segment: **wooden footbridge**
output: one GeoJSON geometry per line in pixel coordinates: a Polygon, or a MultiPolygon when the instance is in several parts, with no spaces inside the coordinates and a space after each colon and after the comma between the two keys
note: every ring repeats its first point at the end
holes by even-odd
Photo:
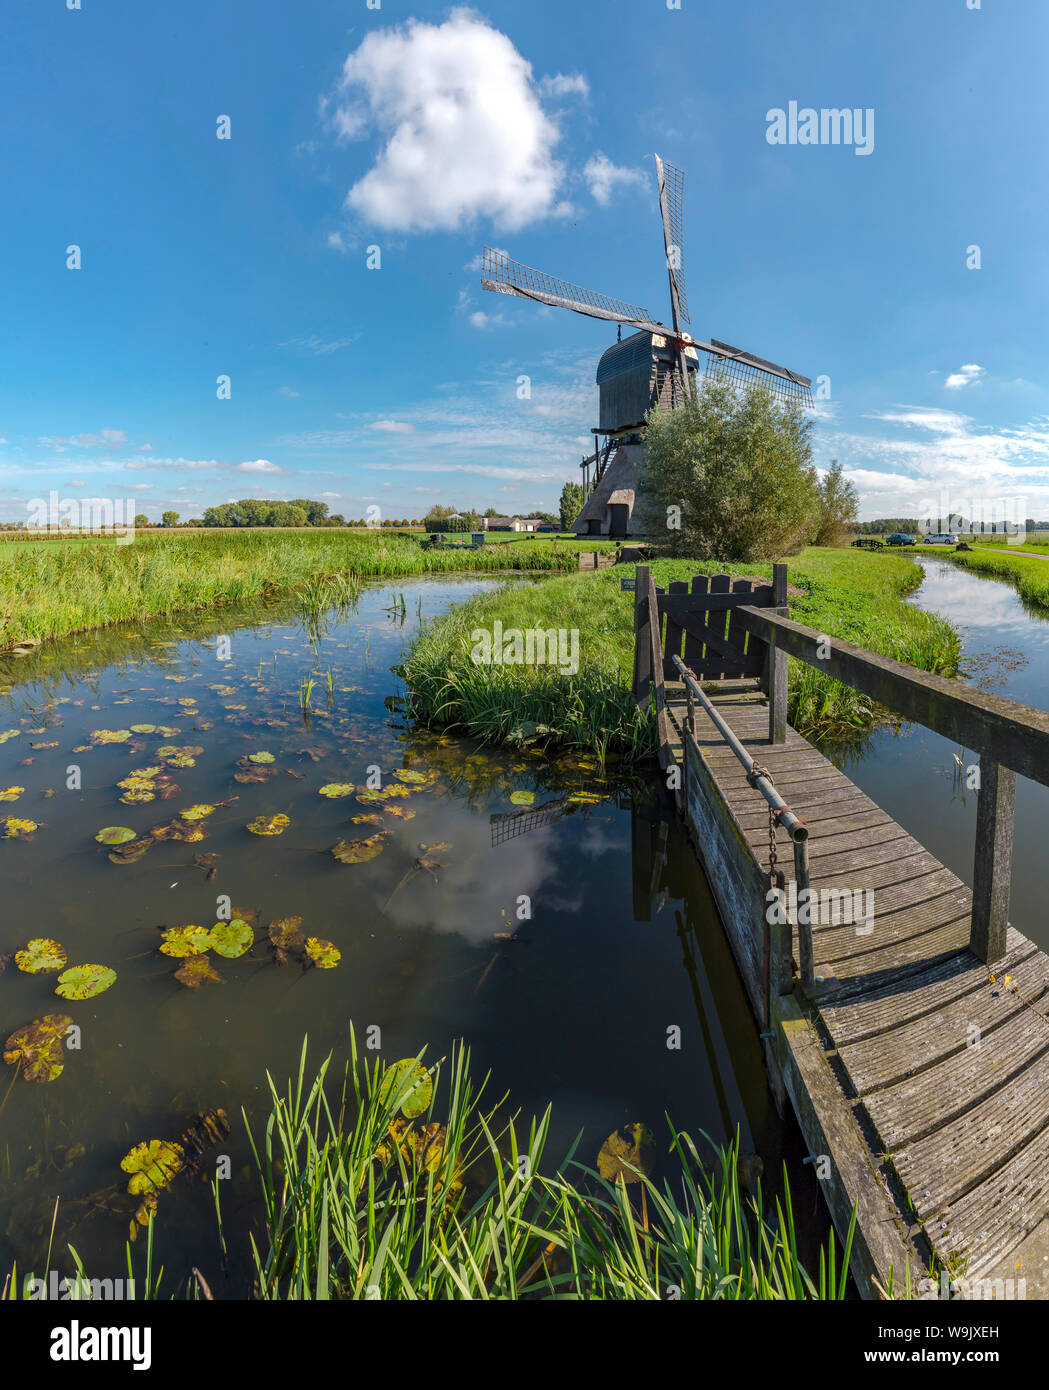
{"type": "Polygon", "coordinates": [[[721,575],[658,589],[646,565],[636,568],[634,694],[655,704],[661,757],[707,874],[764,1042],[770,1082],[781,1106],[792,1103],[840,1236],[858,1213],[852,1270],[864,1295],[875,1298],[944,1270],[977,1297],[1049,1296],[1049,957],[1007,924],[1016,774],[1049,784],[1049,715],[833,640],[788,619],[786,565],[776,565],[771,586],[721,575]],[[979,755],[980,778],[972,891],[786,722],[788,654],[979,755]]]}

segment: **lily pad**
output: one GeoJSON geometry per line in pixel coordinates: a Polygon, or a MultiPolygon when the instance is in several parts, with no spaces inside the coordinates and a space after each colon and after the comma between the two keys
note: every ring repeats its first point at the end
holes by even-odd
{"type": "Polygon", "coordinates": [[[228,959],[235,959],[245,954],[253,944],[254,935],[250,924],[242,919],[234,918],[229,921],[218,922],[211,928],[210,935],[212,947],[217,954],[228,959]]]}
{"type": "Polygon", "coordinates": [[[0,818],[0,824],[3,828],[5,838],[9,839],[28,838],[39,828],[39,824],[31,820],[11,817],[0,818]]]}
{"type": "Polygon", "coordinates": [[[160,1140],[152,1140],[136,1145],[120,1162],[121,1168],[131,1175],[128,1184],[128,1192],[134,1195],[153,1194],[168,1186],[183,1167],[185,1153],[179,1144],[160,1140]]]}
{"type": "Polygon", "coordinates": [[[284,814],[279,813],[272,816],[260,816],[249,822],[246,828],[253,834],[264,836],[274,836],[282,834],[291,824],[290,818],[284,814]]]}
{"type": "Polygon", "coordinates": [[[212,947],[212,935],[209,930],[198,925],[191,924],[183,926],[168,928],[163,931],[160,949],[161,953],[178,958],[189,957],[205,953],[212,947]]]}
{"type": "Polygon", "coordinates": [[[12,786],[5,789],[0,790],[0,802],[12,802],[18,799],[19,796],[24,793],[25,788],[21,786],[12,786]]]}
{"type": "Polygon", "coordinates": [[[67,952],[57,941],[47,938],[34,938],[29,941],[24,949],[17,951],[14,958],[18,969],[24,973],[33,974],[46,973],[64,968],[67,963],[67,952]]]}
{"type": "Polygon", "coordinates": [[[136,724],[130,726],[131,731],[138,734],[150,734],[158,732],[157,726],[153,724],[136,724]]]}
{"type": "Polygon", "coordinates": [[[655,1152],[655,1140],[650,1130],[642,1124],[632,1123],[623,1126],[608,1136],[598,1155],[597,1165],[600,1175],[607,1181],[615,1181],[621,1176],[627,1184],[640,1181],[641,1175],[648,1176],[652,1168],[655,1152]]]}
{"type": "Polygon", "coordinates": [[[108,855],[111,862],[118,864],[128,864],[136,862],[156,843],[150,834],[112,849],[108,855]]]}
{"type": "Polygon", "coordinates": [[[117,978],[116,972],[110,968],[99,964],[88,964],[68,968],[58,978],[55,993],[61,997],[73,1000],[81,1000],[94,997],[108,989],[117,978]]]}
{"type": "Polygon", "coordinates": [[[378,1094],[380,1102],[388,1105],[395,1102],[395,1106],[407,1119],[413,1119],[423,1114],[429,1106],[433,1091],[432,1080],[426,1068],[414,1058],[406,1058],[386,1067],[378,1094]]]}
{"type": "Polygon", "coordinates": [[[179,812],[180,819],[191,822],[203,819],[213,814],[216,809],[215,805],[207,804],[196,804],[179,812]]]}
{"type": "Polygon", "coordinates": [[[206,954],[199,954],[186,959],[178,970],[174,971],[174,977],[187,988],[196,989],[207,983],[223,983],[222,977],[212,968],[209,958],[206,954]]]}
{"type": "Polygon", "coordinates": [[[409,820],[415,817],[417,813],[414,810],[393,805],[385,807],[385,814],[401,820],[409,820]]]}
{"type": "Polygon", "coordinates": [[[174,840],[179,842],[190,843],[198,842],[204,839],[206,834],[205,827],[198,823],[185,822],[177,819],[166,825],[154,827],[151,832],[153,839],[160,841],[174,840]]]}
{"type": "Polygon", "coordinates": [[[426,785],[434,780],[435,774],[421,772],[411,769],[401,768],[394,771],[394,776],[403,782],[417,786],[426,785]]]}
{"type": "Polygon", "coordinates": [[[136,831],[125,827],[105,827],[96,834],[95,839],[98,843],[109,846],[121,845],[136,839],[136,831]]]}
{"type": "Polygon", "coordinates": [[[130,729],[114,730],[93,730],[90,736],[93,744],[112,744],[130,741],[131,733],[130,729]]]}
{"type": "Polygon", "coordinates": [[[519,789],[513,792],[510,797],[511,804],[521,806],[533,805],[535,799],[535,793],[529,790],[519,789]]]}
{"type": "Polygon", "coordinates": [[[257,764],[272,764],[275,760],[275,756],[271,753],[267,751],[262,751],[247,755],[247,760],[252,763],[257,764]]]}
{"type": "Polygon", "coordinates": [[[363,813],[351,817],[352,822],[356,824],[362,824],[380,828],[384,826],[385,823],[381,814],[375,813],[363,813]]]}
{"type": "Polygon", "coordinates": [[[317,968],[328,969],[336,967],[341,959],[341,952],[328,940],[315,937],[308,937],[305,944],[306,954],[317,968]]]}
{"type": "Polygon", "coordinates": [[[328,783],[318,789],[319,795],[332,799],[340,798],[353,795],[355,791],[355,784],[347,783],[328,783]]]}
{"type": "Polygon", "coordinates": [[[284,949],[288,949],[302,944],[304,938],[301,929],[303,918],[299,916],[290,916],[285,918],[276,920],[270,923],[268,930],[269,939],[274,946],[284,949]]]}
{"type": "Polygon", "coordinates": [[[15,1031],[8,1037],[4,1046],[3,1059],[7,1064],[20,1066],[22,1078],[29,1082],[45,1083],[55,1080],[62,1072],[67,1057],[63,1042],[68,1029],[73,1025],[73,1019],[63,1014],[49,1014],[15,1031]]]}
{"type": "Polygon", "coordinates": [[[379,833],[365,839],[355,840],[338,840],[331,852],[337,861],[344,864],[359,864],[375,858],[382,852],[386,835],[379,833]]]}

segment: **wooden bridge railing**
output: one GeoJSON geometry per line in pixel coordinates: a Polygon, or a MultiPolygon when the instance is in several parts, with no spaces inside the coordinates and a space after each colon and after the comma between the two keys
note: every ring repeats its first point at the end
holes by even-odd
{"type": "Polygon", "coordinates": [[[987,963],[1005,955],[1010,893],[1016,774],[1049,786],[1049,713],[929,673],[811,629],[788,618],[786,606],[787,565],[775,565],[773,584],[745,589],[725,576],[693,579],[691,590],[682,582],[664,594],[654,585],[648,567],[638,565],[635,613],[634,695],[643,702],[654,683],[661,738],[666,725],[664,680],[677,677],[672,662],[685,633],[684,662],[705,679],[716,679],[715,669],[724,664],[723,676],[758,674],[769,697],[770,742],[783,742],[786,735],[786,667],[788,655],[855,689],[905,719],[915,722],[980,755],[980,775],[973,877],[971,950],[987,963]],[[722,629],[724,609],[732,609],[727,629],[722,629]],[[697,642],[713,656],[698,659],[697,642]]]}

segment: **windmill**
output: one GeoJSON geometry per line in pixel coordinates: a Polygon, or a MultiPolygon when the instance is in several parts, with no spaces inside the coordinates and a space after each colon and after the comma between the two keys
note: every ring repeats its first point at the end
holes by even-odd
{"type": "Polygon", "coordinates": [[[616,298],[602,295],[514,261],[504,252],[485,246],[482,258],[482,283],[484,290],[517,296],[621,325],[633,327],[636,332],[604,352],[596,375],[600,390],[600,425],[595,431],[595,451],[581,463],[587,501],[574,527],[579,534],[603,534],[621,537],[642,532],[652,525],[638,499],[643,479],[643,446],[640,439],[646,413],[653,405],[670,410],[685,402],[704,353],[707,374],[717,373],[739,387],[759,382],[783,402],[811,407],[811,379],[717,339],[699,340],[682,326],[690,321],[683,267],[684,173],[655,156],[671,306],[671,326],[654,320],[646,309],[616,298]]]}

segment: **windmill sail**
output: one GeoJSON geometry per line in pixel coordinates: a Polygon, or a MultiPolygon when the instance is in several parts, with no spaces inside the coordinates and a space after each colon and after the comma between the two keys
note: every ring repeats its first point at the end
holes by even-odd
{"type": "Polygon", "coordinates": [[[503,252],[484,246],[482,265],[482,285],[485,290],[520,296],[557,307],[564,307],[587,316],[661,331],[658,325],[650,325],[648,310],[586,289],[517,262],[503,252]]]}
{"type": "Polygon", "coordinates": [[[655,155],[667,265],[669,276],[675,328],[680,330],[681,324],[690,322],[683,266],[684,173],[655,155]]]}

